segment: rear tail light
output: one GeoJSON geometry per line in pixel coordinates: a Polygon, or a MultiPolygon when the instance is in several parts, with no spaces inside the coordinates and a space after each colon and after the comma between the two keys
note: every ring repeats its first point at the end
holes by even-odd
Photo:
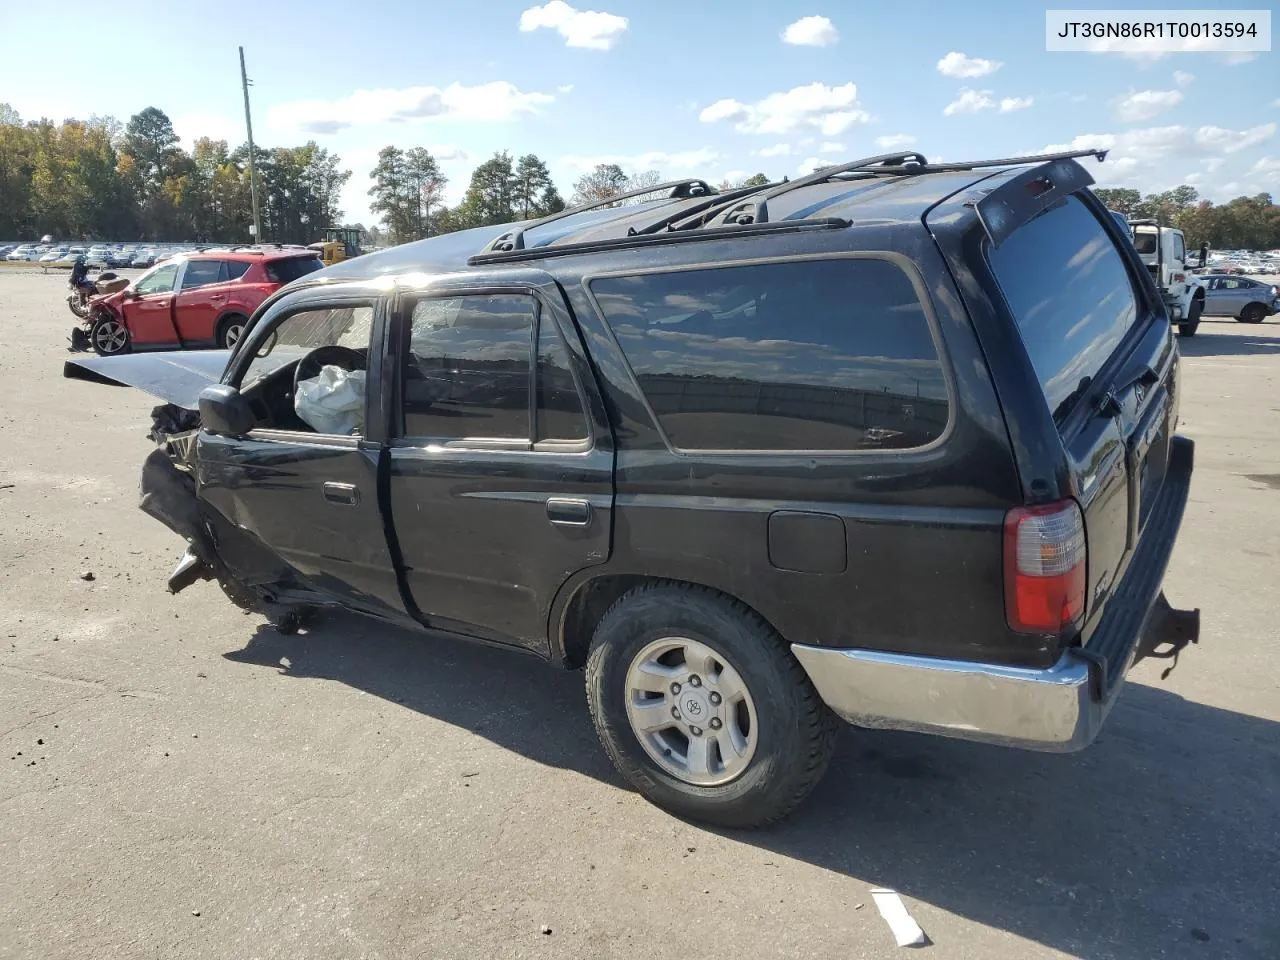
{"type": "Polygon", "coordinates": [[[1017,508],[1006,514],[1004,529],[1004,563],[1006,616],[1010,628],[1016,632],[1040,634],[1061,632],[1082,617],[1085,609],[1087,548],[1082,514],[1075,500],[1064,500],[1052,504],[1017,508]]]}
{"type": "Polygon", "coordinates": [[[1184,274],[1180,273],[1173,276],[1173,283],[1184,283],[1186,278],[1184,274]]]}

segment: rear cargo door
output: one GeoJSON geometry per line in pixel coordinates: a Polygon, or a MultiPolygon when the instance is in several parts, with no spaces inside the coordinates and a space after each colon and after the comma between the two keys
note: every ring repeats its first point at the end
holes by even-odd
{"type": "Polygon", "coordinates": [[[1153,313],[1134,259],[1122,251],[1089,204],[1075,194],[1056,201],[988,251],[988,261],[1014,319],[1050,413],[1064,443],[1076,497],[1084,513],[1088,548],[1088,620],[1093,620],[1120,579],[1165,473],[1176,406],[1176,351],[1168,323],[1153,323],[1153,313]]]}

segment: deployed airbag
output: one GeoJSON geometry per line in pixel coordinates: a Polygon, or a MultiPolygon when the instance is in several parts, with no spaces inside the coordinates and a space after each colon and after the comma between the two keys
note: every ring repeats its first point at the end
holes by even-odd
{"type": "Polygon", "coordinates": [[[298,382],[294,403],[296,414],[317,432],[327,434],[347,435],[362,432],[366,390],[366,372],[361,370],[349,371],[335,365],[324,365],[317,377],[298,382]]]}

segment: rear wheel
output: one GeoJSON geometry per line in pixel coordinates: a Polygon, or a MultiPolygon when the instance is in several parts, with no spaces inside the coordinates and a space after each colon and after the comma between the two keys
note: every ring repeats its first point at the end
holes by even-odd
{"type": "Polygon", "coordinates": [[[710,591],[689,585],[657,584],[636,589],[620,598],[597,625],[586,669],[588,705],[602,745],[620,774],[649,800],[681,816],[727,827],[753,827],[781,819],[803,800],[822,777],[833,750],[838,722],[818,697],[804,671],[772,628],[744,606],[710,591]]]}
{"type": "Polygon", "coordinates": [[[1260,303],[1250,303],[1243,308],[1238,318],[1239,322],[1254,324],[1263,322],[1267,314],[1266,308],[1260,303]]]}
{"type": "Polygon", "coordinates": [[[220,322],[217,334],[217,345],[223,349],[234,349],[244,332],[248,318],[238,314],[228,316],[220,322]]]}
{"type": "Polygon", "coordinates": [[[89,338],[94,349],[100,356],[109,356],[128,352],[130,348],[130,338],[128,330],[120,320],[109,314],[100,314],[91,327],[89,338]]]}

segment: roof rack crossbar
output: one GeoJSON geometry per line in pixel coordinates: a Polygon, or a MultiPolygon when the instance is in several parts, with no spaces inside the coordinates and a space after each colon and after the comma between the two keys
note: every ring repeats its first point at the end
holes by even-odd
{"type": "Polygon", "coordinates": [[[481,254],[514,251],[524,249],[524,234],[529,230],[584,212],[614,205],[626,200],[666,190],[668,199],[680,199],[697,196],[716,194],[716,190],[700,178],[685,178],[629,191],[597,201],[572,207],[530,222],[500,235],[482,249],[481,254]]]}
{"type": "Polygon", "coordinates": [[[877,172],[899,175],[917,173],[958,172],[967,170],[1050,162],[1092,156],[1102,163],[1110,150],[1104,149],[1089,149],[1036,155],[1031,155],[1000,159],[915,166],[884,167],[877,172]]]}
{"type": "Polygon", "coordinates": [[[707,211],[714,207],[720,208],[724,204],[775,186],[784,181],[775,181],[764,184],[748,187],[740,187],[721,193],[714,194],[700,202],[683,208],[677,212],[669,214],[639,229],[634,229],[634,235],[645,235],[666,230],[680,230],[692,225],[694,221],[700,222],[706,219],[707,211]]]}
{"type": "Polygon", "coordinates": [[[710,223],[717,225],[760,223],[768,221],[768,201],[789,192],[809,186],[826,182],[839,174],[875,170],[893,163],[898,169],[911,162],[911,169],[927,166],[927,159],[920,153],[914,151],[898,152],[872,156],[820,169],[800,178],[763,188],[755,194],[737,203],[731,203],[717,210],[710,219],[710,223]]]}

